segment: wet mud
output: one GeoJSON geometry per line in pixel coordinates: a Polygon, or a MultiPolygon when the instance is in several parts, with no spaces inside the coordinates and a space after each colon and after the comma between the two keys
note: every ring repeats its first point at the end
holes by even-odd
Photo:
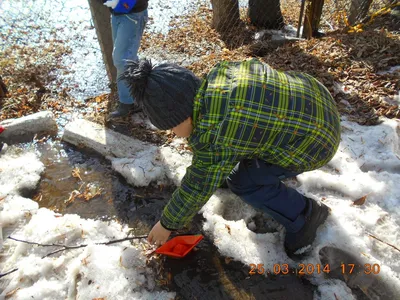
{"type": "MultiPolygon", "coordinates": [[[[227,300],[234,299],[242,300],[253,299],[290,300],[304,300],[313,299],[315,287],[306,280],[293,274],[281,275],[249,275],[250,267],[243,264],[237,261],[232,261],[228,258],[221,256],[211,240],[206,237],[198,245],[195,250],[182,259],[165,258],[164,263],[165,272],[169,273],[170,281],[170,288],[177,292],[177,299],[198,299],[196,300],[221,299],[227,300]]],[[[196,217],[196,222],[199,222],[200,217],[196,217]]]]}

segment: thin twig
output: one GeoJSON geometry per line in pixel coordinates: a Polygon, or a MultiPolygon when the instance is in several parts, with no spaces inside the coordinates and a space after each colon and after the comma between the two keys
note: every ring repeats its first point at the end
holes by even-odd
{"type": "Polygon", "coordinates": [[[0,278],[1,278],[12,273],[17,271],[19,269],[16,268],[14,269],[9,271],[5,273],[0,273],[0,278]]]}
{"type": "MultiPolygon", "coordinates": [[[[60,249],[58,249],[49,253],[42,257],[42,259],[57,253],[67,250],[82,248],[88,246],[88,244],[83,244],[72,246],[68,246],[60,244],[42,244],[40,243],[27,241],[15,238],[11,236],[8,236],[8,238],[15,241],[24,243],[34,245],[45,247],[63,247],[60,249]]],[[[138,236],[128,237],[120,239],[99,243],[94,243],[97,245],[110,245],[112,244],[130,240],[140,239],[144,239],[148,237],[148,235],[141,235],[143,236],[138,236]]],[[[12,270],[5,273],[0,273],[0,278],[1,278],[14,272],[18,270],[18,268],[16,268],[12,270]]],[[[186,233],[182,234],[171,234],[170,238],[171,237],[173,237],[185,235],[195,235],[192,233],[186,233]]]]}
{"type": "Polygon", "coordinates": [[[395,249],[400,252],[400,249],[393,245],[388,243],[373,235],[368,233],[369,236],[389,246],[395,249]]]}
{"type": "MultiPolygon", "coordinates": [[[[9,239],[20,242],[28,244],[40,246],[45,247],[62,247],[62,249],[59,249],[52,252],[42,257],[43,258],[47,257],[53,254],[67,250],[82,248],[88,246],[88,244],[82,244],[73,246],[69,246],[60,244],[42,244],[40,243],[27,241],[18,239],[11,236],[8,236],[9,239]]],[[[97,243],[94,244],[98,245],[108,245],[125,241],[139,239],[143,239],[148,237],[148,235],[143,235],[145,236],[140,236],[128,237],[116,240],[112,240],[107,242],[97,243]]]]}
{"type": "MultiPolygon", "coordinates": [[[[24,243],[34,245],[45,247],[63,247],[60,249],[58,249],[49,253],[42,257],[42,259],[57,253],[67,250],[82,248],[88,246],[87,244],[83,244],[72,246],[68,246],[60,244],[42,244],[40,243],[27,241],[15,238],[11,236],[8,236],[8,238],[15,241],[24,243]]],[[[149,236],[145,235],[147,236],[142,236],[128,237],[121,239],[108,241],[108,242],[99,243],[95,243],[95,244],[100,245],[108,245],[124,241],[138,239],[146,238],[149,236]]],[[[17,268],[14,269],[9,271],[5,273],[0,273],[0,278],[1,278],[12,273],[17,271],[19,269],[17,268]]]]}
{"type": "Polygon", "coordinates": [[[24,243],[28,244],[41,246],[44,247],[51,247],[56,246],[61,247],[65,247],[65,245],[59,244],[42,244],[40,243],[27,241],[18,239],[11,236],[7,236],[9,237],[7,238],[15,241],[24,243]]]}

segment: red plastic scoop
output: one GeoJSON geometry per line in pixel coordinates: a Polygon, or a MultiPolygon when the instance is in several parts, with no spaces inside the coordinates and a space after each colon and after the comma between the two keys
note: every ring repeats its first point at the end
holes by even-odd
{"type": "Polygon", "coordinates": [[[165,255],[176,258],[183,258],[203,239],[202,235],[190,235],[186,236],[179,236],[175,237],[168,241],[163,245],[156,250],[156,253],[165,255]]]}

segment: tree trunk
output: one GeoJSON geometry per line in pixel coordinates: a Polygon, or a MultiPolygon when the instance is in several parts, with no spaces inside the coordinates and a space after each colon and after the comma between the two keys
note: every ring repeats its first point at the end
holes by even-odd
{"type": "Polygon", "coordinates": [[[96,0],[88,0],[89,3],[93,21],[102,53],[104,63],[106,68],[107,74],[111,83],[115,83],[117,78],[117,73],[116,69],[113,64],[112,56],[113,46],[111,26],[110,17],[110,12],[108,8],[100,1],[96,0]]]}
{"type": "Polygon", "coordinates": [[[361,21],[367,16],[372,0],[352,0],[348,19],[349,24],[352,26],[361,21]]]}
{"type": "Polygon", "coordinates": [[[322,13],[323,6],[324,4],[324,0],[310,0],[312,1],[308,3],[306,10],[304,21],[303,30],[303,35],[301,35],[305,38],[310,38],[314,36],[318,33],[318,30],[322,13]]]}
{"type": "Polygon", "coordinates": [[[211,0],[212,7],[213,11],[213,18],[212,25],[218,32],[223,33],[235,27],[240,24],[240,18],[238,0],[211,0]]]}
{"type": "Polygon", "coordinates": [[[283,18],[280,7],[280,0],[249,0],[249,4],[248,15],[250,19],[250,23],[258,27],[262,27],[266,28],[275,29],[281,28],[284,24],[283,18]]]}

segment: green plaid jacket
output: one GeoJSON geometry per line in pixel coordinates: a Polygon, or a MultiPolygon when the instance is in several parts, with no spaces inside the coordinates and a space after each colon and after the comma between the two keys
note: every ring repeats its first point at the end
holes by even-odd
{"type": "Polygon", "coordinates": [[[175,190],[161,217],[161,224],[167,229],[178,229],[186,225],[223,182],[237,163],[243,159],[258,158],[294,171],[304,172],[321,167],[331,159],[337,150],[340,140],[340,117],[334,101],[328,90],[312,76],[303,73],[278,71],[257,60],[253,59],[241,62],[221,62],[212,69],[203,81],[194,101],[193,121],[194,129],[188,141],[193,151],[193,160],[184,177],[180,187],[175,190]]]}

